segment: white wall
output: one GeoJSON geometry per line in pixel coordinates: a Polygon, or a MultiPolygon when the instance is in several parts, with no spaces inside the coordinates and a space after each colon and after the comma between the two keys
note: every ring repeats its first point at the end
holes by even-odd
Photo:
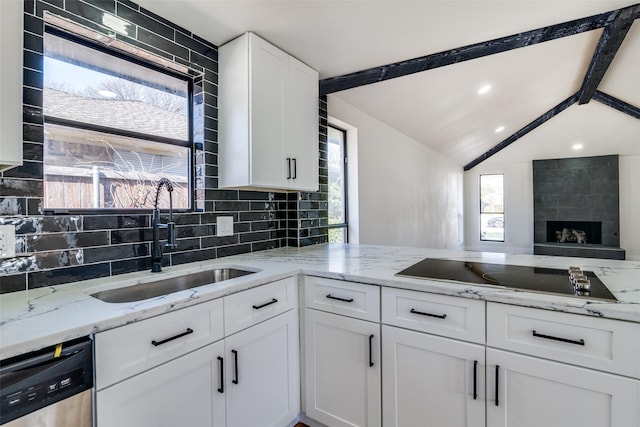
{"type": "Polygon", "coordinates": [[[629,260],[636,260],[640,261],[640,192],[639,188],[640,182],[640,156],[620,156],[619,161],[620,193],[620,246],[626,250],[626,258],[629,260]]]}
{"type": "MultiPolygon", "coordinates": [[[[500,252],[523,253],[533,253],[533,182],[531,162],[496,165],[479,165],[464,174],[465,230],[465,249],[500,252]],[[505,242],[481,242],[479,236],[479,174],[504,173],[505,193],[505,242]]],[[[620,205],[620,246],[626,250],[626,259],[631,260],[640,260],[640,192],[637,187],[640,182],[640,156],[619,156],[620,205]]]]}
{"type": "Polygon", "coordinates": [[[533,253],[533,189],[532,166],[531,162],[497,165],[486,165],[482,163],[469,171],[465,172],[464,178],[465,232],[465,249],[470,250],[515,253],[533,253]],[[484,174],[500,174],[504,174],[505,242],[498,242],[480,241],[479,194],[479,175],[484,174]]]}
{"type": "Polygon", "coordinates": [[[463,243],[463,198],[462,187],[463,173],[462,168],[443,156],[345,102],[331,94],[328,98],[328,114],[333,117],[356,128],[358,133],[357,161],[358,167],[359,243],[364,244],[378,244],[404,246],[460,249],[463,243]]]}

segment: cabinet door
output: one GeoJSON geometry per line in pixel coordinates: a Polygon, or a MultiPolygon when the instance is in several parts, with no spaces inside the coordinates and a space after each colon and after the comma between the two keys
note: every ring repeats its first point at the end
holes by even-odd
{"type": "Polygon", "coordinates": [[[382,326],[383,386],[383,426],[388,427],[410,427],[420,425],[446,427],[456,427],[485,426],[484,378],[484,364],[485,350],[483,346],[388,326],[382,326]]]}
{"type": "Polygon", "coordinates": [[[224,355],[224,343],[220,341],[176,359],[100,391],[96,392],[96,414],[98,427],[173,427],[178,426],[201,427],[223,427],[225,423],[224,394],[218,391],[221,384],[220,373],[223,365],[218,358],[224,355]]]}
{"type": "Polygon", "coordinates": [[[226,338],[226,389],[227,427],[259,426],[264,427],[281,427],[287,425],[297,417],[300,407],[299,376],[298,323],[297,310],[292,310],[226,338]]]}
{"type": "Polygon", "coordinates": [[[504,426],[533,427],[563,427],[570,426],[593,427],[624,427],[640,425],[639,403],[640,399],[640,381],[579,367],[498,350],[487,349],[487,425],[494,427],[504,426]]]}
{"type": "Polygon", "coordinates": [[[287,185],[287,163],[283,145],[285,137],[285,108],[288,72],[289,55],[253,34],[250,34],[250,59],[249,63],[250,75],[250,114],[249,118],[250,128],[250,181],[253,186],[259,187],[282,188],[287,185]]]}
{"type": "Polygon", "coordinates": [[[319,183],[319,139],[318,135],[319,117],[318,105],[319,93],[319,81],[317,72],[295,58],[289,57],[289,66],[288,93],[285,113],[286,129],[284,148],[285,156],[291,159],[291,177],[287,185],[299,190],[310,191],[317,191],[319,183]]]}
{"type": "Polygon", "coordinates": [[[352,426],[373,427],[380,426],[381,401],[380,390],[380,336],[378,324],[337,315],[306,309],[305,353],[306,409],[306,416],[333,427],[352,426]]]}

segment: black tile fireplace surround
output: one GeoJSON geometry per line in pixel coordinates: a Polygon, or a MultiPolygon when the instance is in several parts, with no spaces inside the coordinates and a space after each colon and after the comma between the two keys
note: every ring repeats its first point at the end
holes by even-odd
{"type": "Polygon", "coordinates": [[[618,155],[593,157],[541,160],[533,160],[534,226],[534,254],[546,255],[586,257],[612,259],[625,259],[625,250],[620,248],[619,193],[618,155]],[[565,228],[564,239],[561,234],[565,228]],[[555,233],[560,231],[560,237],[555,233]]]}

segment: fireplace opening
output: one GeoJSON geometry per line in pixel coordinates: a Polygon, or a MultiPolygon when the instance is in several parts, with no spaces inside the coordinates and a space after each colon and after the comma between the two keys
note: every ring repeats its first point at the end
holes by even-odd
{"type": "Polygon", "coordinates": [[[602,244],[602,222],[586,221],[547,221],[547,242],[567,243],[578,244],[602,244]]]}

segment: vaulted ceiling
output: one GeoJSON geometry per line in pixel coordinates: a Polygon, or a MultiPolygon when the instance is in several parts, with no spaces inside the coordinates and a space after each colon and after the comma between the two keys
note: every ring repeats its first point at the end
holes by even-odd
{"type": "MultiPolygon", "coordinates": [[[[602,26],[593,30],[396,78],[332,93],[329,97],[337,97],[429,147],[447,156],[460,165],[469,167],[486,152],[515,134],[512,144],[484,161],[490,163],[528,161],[534,159],[614,154],[640,155],[640,119],[594,100],[581,105],[572,102],[560,112],[552,110],[580,91],[603,31],[602,26]],[[548,120],[536,127],[530,124],[549,111],[548,120]],[[477,92],[486,84],[492,88],[482,95],[477,92]],[[582,143],[583,149],[575,152],[571,146],[582,143]]],[[[631,1],[609,0],[503,0],[499,1],[361,0],[136,0],[141,6],[182,26],[219,46],[246,31],[253,31],[317,69],[325,83],[338,76],[497,39],[634,5],[631,1]]],[[[599,92],[638,109],[640,103],[640,19],[635,19],[597,88],[599,92]]]]}

